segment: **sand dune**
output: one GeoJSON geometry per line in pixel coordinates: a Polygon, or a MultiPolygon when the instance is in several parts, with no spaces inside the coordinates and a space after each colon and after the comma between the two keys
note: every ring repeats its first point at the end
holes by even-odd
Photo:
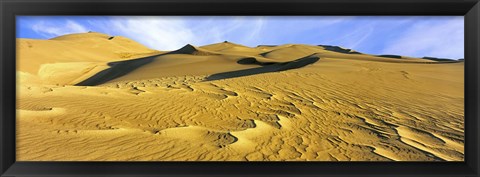
{"type": "Polygon", "coordinates": [[[47,40],[29,39],[17,39],[17,58],[22,58],[18,60],[17,71],[28,72],[32,74],[37,74],[38,70],[42,64],[48,64],[68,62],[108,62],[118,60],[126,60],[155,54],[162,52],[150,49],[134,41],[124,37],[118,36],[109,36],[105,34],[90,32],[92,33],[72,34],[58,37],[47,40]]]}
{"type": "Polygon", "coordinates": [[[175,51],[160,52],[151,50],[125,38],[116,37],[95,33],[87,33],[63,36],[48,40],[34,40],[33,48],[40,46],[53,52],[47,54],[24,46],[29,39],[20,39],[18,60],[20,64],[17,75],[17,161],[116,161],[313,161],[464,161],[464,113],[463,62],[401,56],[377,56],[335,46],[322,45],[318,46],[295,44],[249,47],[229,42],[225,42],[204,46],[187,45],[175,51]],[[33,66],[27,65],[35,55],[40,61],[33,66]],[[118,52],[136,54],[125,58],[119,57],[118,52]]]}
{"type": "Polygon", "coordinates": [[[226,41],[222,43],[213,44],[204,46],[202,46],[199,48],[206,49],[211,51],[220,52],[226,54],[230,54],[249,55],[255,55],[264,52],[264,50],[255,48],[252,48],[245,46],[226,41]]]}

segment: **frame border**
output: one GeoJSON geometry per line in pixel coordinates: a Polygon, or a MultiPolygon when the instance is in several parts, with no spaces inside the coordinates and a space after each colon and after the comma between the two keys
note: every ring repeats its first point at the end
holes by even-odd
{"type": "Polygon", "coordinates": [[[0,27],[1,31],[0,38],[0,71],[1,75],[0,84],[0,176],[138,176],[277,176],[415,176],[476,177],[480,175],[479,116],[479,102],[480,98],[478,92],[479,85],[480,35],[480,5],[479,0],[329,0],[242,0],[232,0],[228,2],[220,0],[205,0],[201,2],[193,0],[105,0],[101,1],[89,0],[0,0],[0,27]],[[15,19],[16,15],[460,15],[465,17],[465,152],[465,162],[299,162],[15,162],[15,114],[16,102],[15,27],[15,19]]]}

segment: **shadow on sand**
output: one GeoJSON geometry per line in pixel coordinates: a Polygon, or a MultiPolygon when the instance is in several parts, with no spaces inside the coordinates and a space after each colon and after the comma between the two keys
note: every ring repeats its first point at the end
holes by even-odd
{"type": "MultiPolygon", "coordinates": [[[[137,69],[142,66],[152,62],[157,57],[170,54],[183,54],[206,55],[210,54],[198,50],[190,45],[186,45],[186,46],[178,50],[162,54],[136,59],[107,63],[110,67],[81,82],[76,84],[76,86],[96,86],[125,75],[137,69]]],[[[209,81],[214,80],[231,78],[251,75],[272,72],[281,71],[298,68],[311,64],[319,60],[319,57],[314,56],[310,55],[293,61],[277,63],[278,62],[258,62],[255,58],[251,57],[245,58],[236,62],[242,64],[254,64],[262,66],[257,68],[235,71],[220,73],[209,76],[206,80],[209,81]]]]}
{"type": "Polygon", "coordinates": [[[107,69],[106,69],[83,81],[74,85],[78,86],[93,86],[105,83],[109,81],[127,74],[132,71],[140,67],[153,61],[155,57],[157,57],[165,54],[159,54],[161,55],[156,55],[142,58],[124,61],[112,62],[107,64],[111,67],[107,69]]]}
{"type": "Polygon", "coordinates": [[[462,59],[454,60],[455,59],[443,58],[429,57],[425,56],[427,57],[422,57],[422,59],[426,59],[439,62],[457,62],[462,61],[462,59]]]}
{"type": "Polygon", "coordinates": [[[185,54],[206,55],[205,52],[199,51],[193,46],[188,44],[180,49],[170,52],[162,54],[130,60],[113,62],[107,63],[110,67],[79,83],[75,84],[77,86],[94,86],[102,84],[114,79],[125,75],[142,66],[152,62],[155,58],[161,56],[171,54],[185,54]]]}
{"type": "Polygon", "coordinates": [[[362,54],[362,53],[355,51],[354,51],[350,49],[346,49],[338,46],[326,45],[317,45],[321,47],[322,47],[326,50],[336,52],[347,54],[362,54]]]}
{"type": "Polygon", "coordinates": [[[257,64],[262,66],[258,68],[247,69],[235,71],[219,73],[206,77],[206,81],[211,81],[216,80],[233,78],[252,75],[265,73],[283,71],[293,69],[300,68],[313,63],[317,62],[320,58],[313,54],[293,61],[276,63],[274,62],[258,62],[255,58],[251,57],[242,59],[236,62],[242,64],[257,64]]]}
{"type": "Polygon", "coordinates": [[[399,55],[392,55],[387,54],[383,55],[373,55],[377,57],[382,57],[396,59],[402,59],[403,57],[399,55]]]}

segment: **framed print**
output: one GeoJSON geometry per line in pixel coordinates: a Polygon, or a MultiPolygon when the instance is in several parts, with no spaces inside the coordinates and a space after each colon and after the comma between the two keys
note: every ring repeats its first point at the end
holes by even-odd
{"type": "Polygon", "coordinates": [[[475,0],[458,2],[449,0],[437,1],[264,1],[146,1],[1,1],[2,16],[1,79],[1,176],[307,176],[478,176],[478,85],[479,3],[475,0]]]}

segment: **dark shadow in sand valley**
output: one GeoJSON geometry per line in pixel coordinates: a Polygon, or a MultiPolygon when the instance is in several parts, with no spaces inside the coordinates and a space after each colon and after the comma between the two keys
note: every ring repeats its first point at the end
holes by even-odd
{"type": "Polygon", "coordinates": [[[255,58],[251,57],[245,58],[236,62],[242,64],[257,64],[262,67],[234,71],[219,73],[211,75],[206,78],[207,81],[211,81],[216,80],[233,78],[252,75],[265,73],[283,71],[293,69],[300,68],[313,63],[317,62],[320,58],[314,54],[299,59],[287,62],[258,62],[255,58]]]}

